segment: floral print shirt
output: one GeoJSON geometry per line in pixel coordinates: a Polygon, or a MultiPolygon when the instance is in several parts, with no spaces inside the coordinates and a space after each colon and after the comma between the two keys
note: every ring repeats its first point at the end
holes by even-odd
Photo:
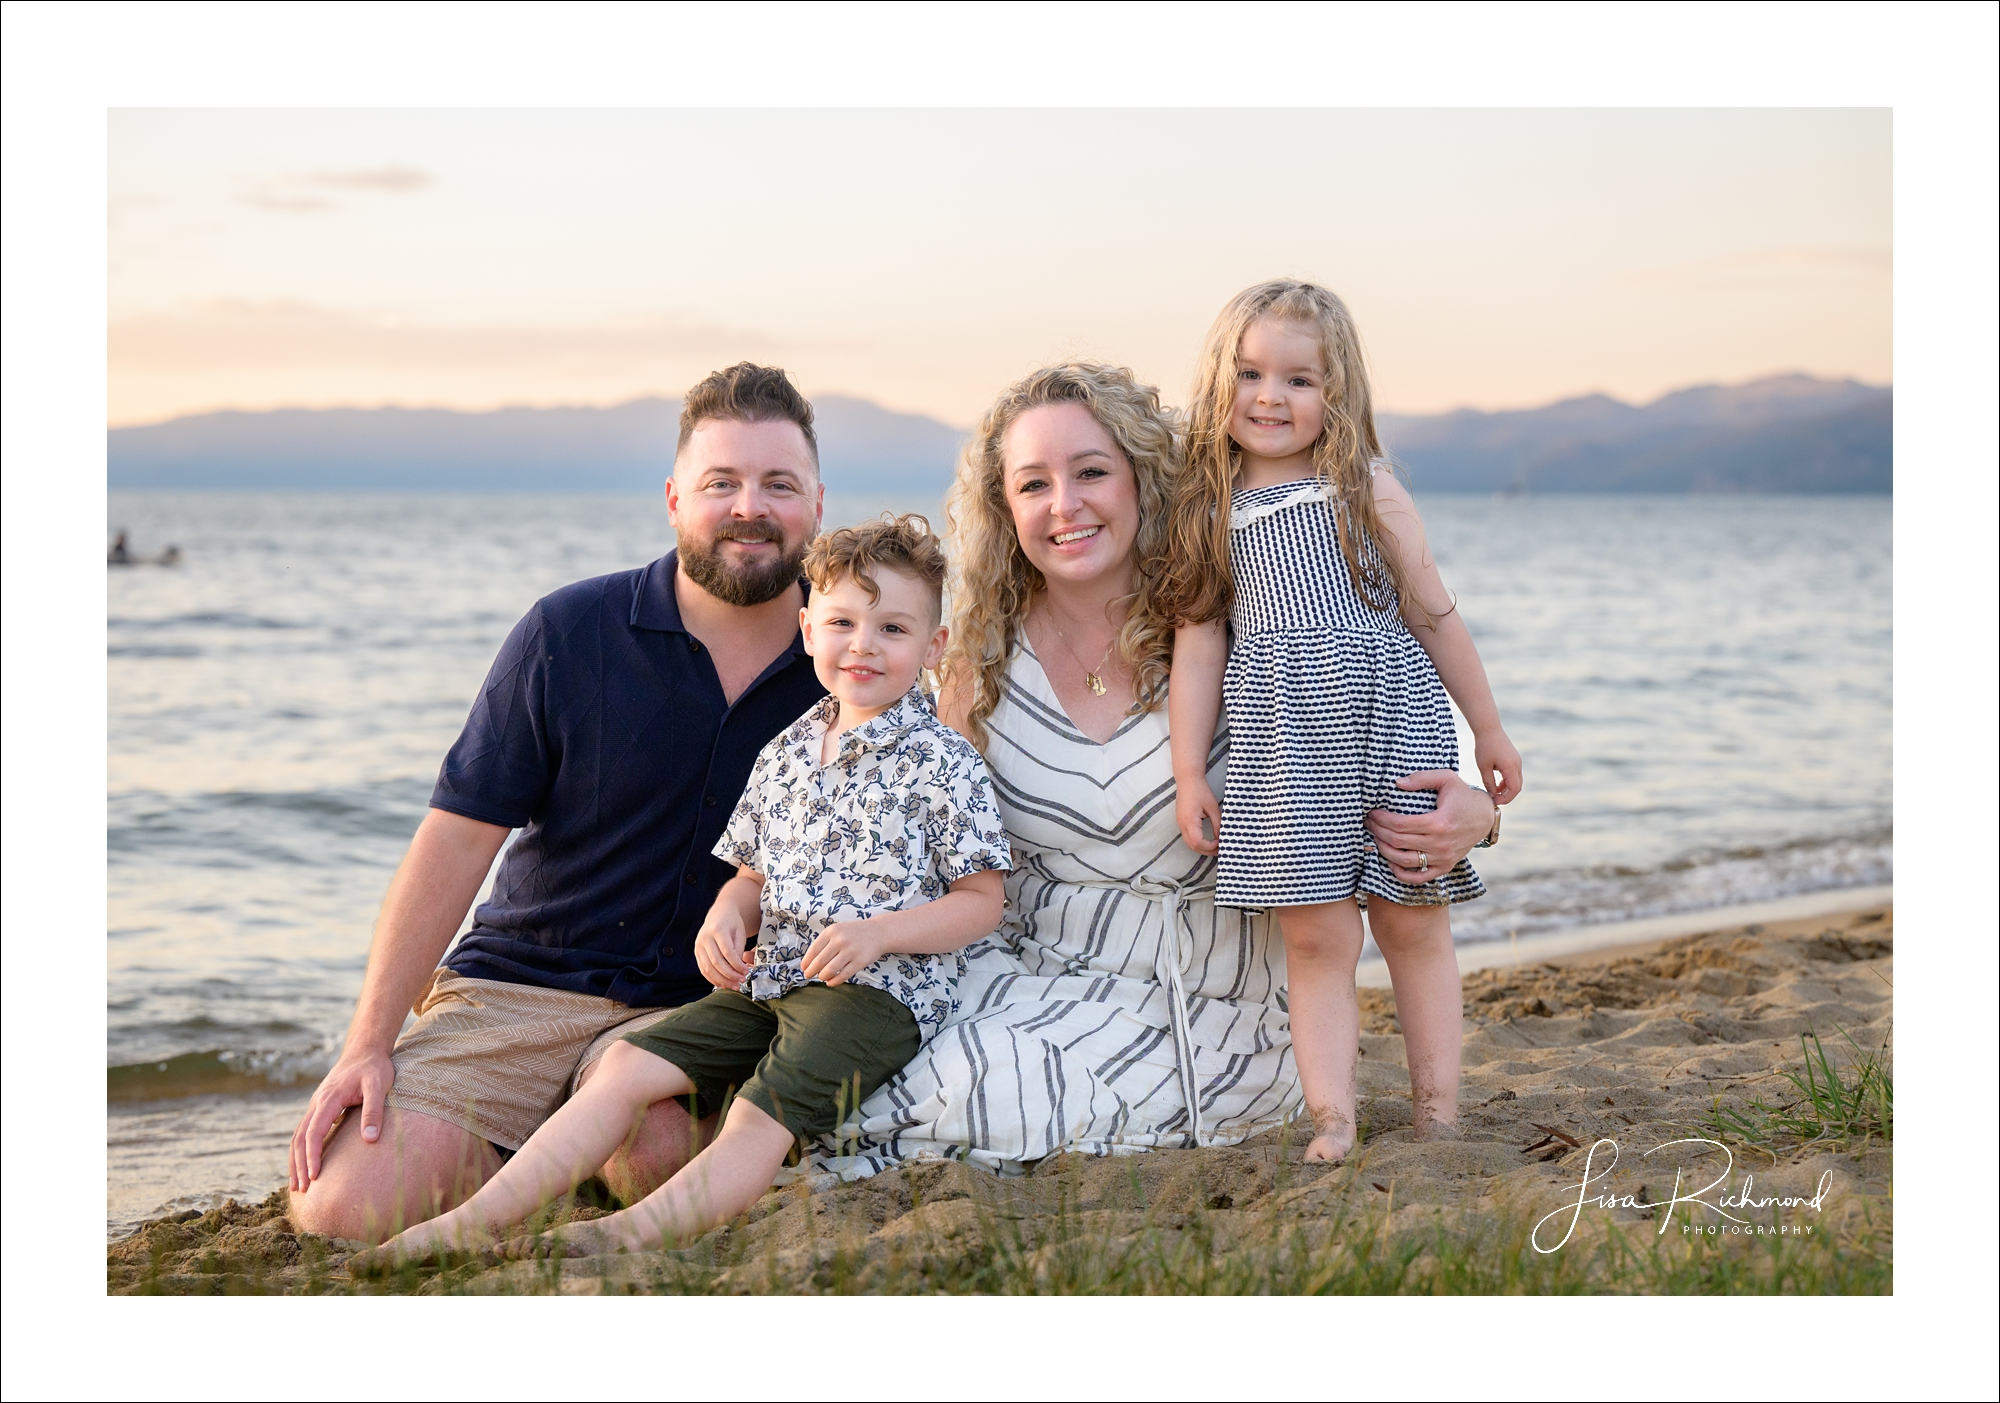
{"type": "MultiPolygon", "coordinates": [[[[763,875],[757,962],[739,990],[755,1000],[769,1000],[808,983],[800,964],[810,944],[826,926],[917,906],[944,896],[953,882],[978,872],[1011,868],[1011,853],[985,762],[970,742],[938,720],[927,697],[914,688],[886,712],[841,736],[832,762],[820,765],[821,741],[838,714],[838,699],[828,695],[763,749],[714,855],[763,875]]],[[[910,1008],[926,1041],[938,1031],[957,1008],[956,983],[966,970],[963,955],[890,953],[851,977],[851,982],[886,991],[910,1008]]]]}

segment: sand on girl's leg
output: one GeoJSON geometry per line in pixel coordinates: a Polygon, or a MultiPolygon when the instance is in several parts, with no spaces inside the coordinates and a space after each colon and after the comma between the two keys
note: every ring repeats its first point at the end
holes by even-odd
{"type": "Polygon", "coordinates": [[[1303,1154],[1306,1160],[1338,1162],[1355,1145],[1356,1071],[1359,1043],[1359,1016],[1354,979],[1363,937],[1358,905],[1351,900],[1306,906],[1280,907],[1273,910],[1285,942],[1288,977],[1288,998],[1294,1057],[1315,1135],[1303,1154]]]}
{"type": "Polygon", "coordinates": [[[1463,1030],[1462,989],[1446,905],[1402,905],[1378,897],[1370,900],[1369,924],[1389,971],[1410,1074],[1416,1140],[1457,1139],[1458,1098],[1463,1030]]]}

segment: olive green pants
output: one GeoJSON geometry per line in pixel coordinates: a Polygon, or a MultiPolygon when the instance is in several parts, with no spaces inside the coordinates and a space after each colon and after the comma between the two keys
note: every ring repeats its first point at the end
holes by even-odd
{"type": "Polygon", "coordinates": [[[719,989],[625,1036],[625,1040],[675,1065],[693,1082],[696,1116],[719,1110],[730,1089],[753,1102],[807,1144],[837,1127],[842,1110],[849,1111],[893,1076],[918,1052],[922,1040],[913,1013],[892,995],[867,986],[807,984],[771,1000],[755,1001],[733,990],[719,989]]]}

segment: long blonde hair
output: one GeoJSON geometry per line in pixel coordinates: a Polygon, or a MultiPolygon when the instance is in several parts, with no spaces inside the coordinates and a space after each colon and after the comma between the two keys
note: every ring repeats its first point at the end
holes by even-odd
{"type": "Polygon", "coordinates": [[[1122,599],[1128,614],[1115,641],[1116,652],[1135,673],[1135,713],[1155,710],[1163,703],[1173,644],[1173,619],[1157,607],[1168,542],[1168,520],[1180,461],[1174,421],[1153,387],[1139,383],[1129,370],[1088,361],[1072,361],[1041,368],[1013,384],[995,400],[966,446],[947,500],[948,533],[954,542],[951,639],[940,671],[946,689],[970,689],[968,737],[983,750],[988,739],[985,726],[1003,692],[1005,674],[1028,610],[1047,582],[1022,551],[1005,493],[1001,445],[1008,430],[1023,414],[1043,406],[1079,404],[1107,431],[1134,470],[1138,492],[1137,590],[1122,599]]]}
{"type": "Polygon", "coordinates": [[[1179,621],[1203,623],[1228,617],[1233,598],[1229,545],[1230,495],[1239,478],[1241,451],[1227,431],[1238,391],[1239,350],[1244,333],[1258,318],[1271,317],[1296,324],[1316,336],[1325,370],[1322,432],[1313,447],[1314,470],[1327,487],[1341,553],[1359,594],[1379,609],[1411,604],[1428,618],[1394,554],[1387,550],[1370,474],[1383,455],[1373,420],[1371,393],[1354,319],[1339,296],[1312,283],[1280,278],[1248,288],[1225,305],[1206,336],[1184,429],[1186,462],[1170,519],[1172,561],[1163,593],[1165,606],[1179,621]]]}

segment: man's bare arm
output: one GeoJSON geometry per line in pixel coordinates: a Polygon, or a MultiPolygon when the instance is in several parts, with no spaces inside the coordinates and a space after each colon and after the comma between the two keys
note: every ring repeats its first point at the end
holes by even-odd
{"type": "Polygon", "coordinates": [[[290,1149],[290,1187],[303,1191],[319,1175],[324,1144],[337,1118],[357,1103],[363,1107],[363,1140],[379,1137],[385,1097],[394,1077],[390,1054],[406,1013],[427,984],[463,919],[510,830],[432,808],[421,824],[386,893],[371,945],[363,986],[340,1058],[323,1080],[293,1136],[290,1149]]]}

